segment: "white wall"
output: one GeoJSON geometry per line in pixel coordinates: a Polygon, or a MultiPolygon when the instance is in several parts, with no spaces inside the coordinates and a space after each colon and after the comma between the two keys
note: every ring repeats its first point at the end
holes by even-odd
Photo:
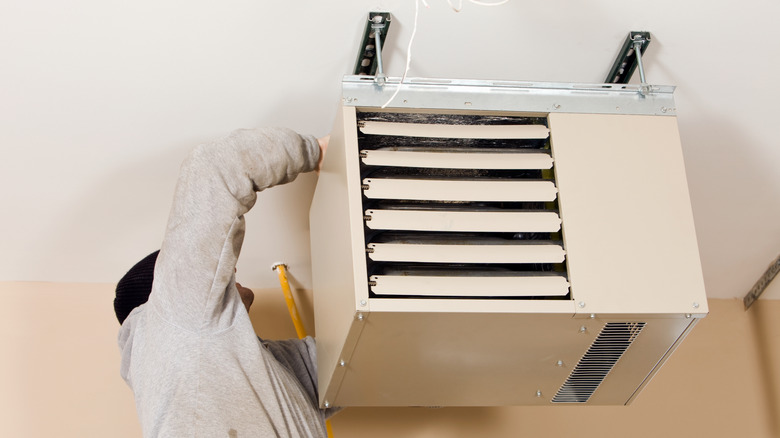
{"type": "MultiPolygon", "coordinates": [[[[372,10],[389,10],[395,15],[385,53],[390,75],[401,76],[414,16],[414,1],[204,1],[140,0],[133,2],[106,1],[0,0],[0,207],[0,281],[115,282],[136,259],[159,247],[178,165],[190,147],[239,127],[282,125],[321,136],[329,130],[339,100],[340,77],[352,69],[365,16],[372,10]]],[[[478,7],[467,2],[460,14],[451,11],[443,0],[429,0],[430,9],[422,8],[410,76],[591,82],[601,82],[629,30],[649,30],[655,35],[646,59],[648,79],[653,83],[678,85],[677,106],[708,293],[712,297],[742,296],[780,250],[780,151],[775,140],[778,88],[770,76],[780,67],[771,38],[780,4],[773,0],[628,2],[620,0],[530,2],[514,0],[499,8],[478,7]]],[[[248,237],[239,270],[243,283],[272,288],[276,281],[269,267],[276,260],[286,261],[302,287],[310,287],[307,210],[316,177],[308,174],[286,188],[262,194],[256,210],[249,215],[248,237]]]]}

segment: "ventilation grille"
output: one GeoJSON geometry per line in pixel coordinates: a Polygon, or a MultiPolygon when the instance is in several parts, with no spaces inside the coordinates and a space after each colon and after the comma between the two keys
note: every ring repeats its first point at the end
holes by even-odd
{"type": "Polygon", "coordinates": [[[550,152],[549,131],[546,117],[376,112],[362,112],[358,113],[358,144],[360,151],[362,195],[368,283],[371,297],[406,298],[473,298],[570,299],[557,198],[553,159],[550,152]]]}
{"type": "Polygon", "coordinates": [[[644,322],[634,322],[632,323],[607,323],[588,350],[579,361],[571,374],[551,401],[555,403],[586,403],[590,398],[645,326],[644,322]]]}

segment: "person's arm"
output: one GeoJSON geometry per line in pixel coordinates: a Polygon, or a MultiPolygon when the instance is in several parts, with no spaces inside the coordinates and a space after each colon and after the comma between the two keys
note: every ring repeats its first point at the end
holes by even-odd
{"type": "Polygon", "coordinates": [[[244,215],[254,205],[258,191],[294,180],[299,173],[315,170],[320,158],[320,145],[314,136],[301,136],[288,129],[237,130],[223,139],[197,147],[182,165],[165,236],[155,269],[155,280],[149,301],[152,309],[169,322],[183,329],[215,331],[227,328],[232,324],[236,306],[244,306],[234,287],[234,270],[244,237],[244,215]]]}

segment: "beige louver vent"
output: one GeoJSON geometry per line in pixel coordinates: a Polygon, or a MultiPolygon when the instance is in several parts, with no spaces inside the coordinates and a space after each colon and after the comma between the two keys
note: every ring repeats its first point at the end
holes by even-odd
{"type": "Polygon", "coordinates": [[[569,292],[564,263],[565,253],[561,239],[561,220],[557,210],[557,193],[549,144],[549,131],[545,117],[385,113],[358,113],[358,145],[360,152],[366,250],[370,291],[373,297],[424,296],[451,297],[566,297],[569,292]]]}
{"type": "Polygon", "coordinates": [[[551,401],[555,403],[586,403],[646,325],[642,322],[632,322],[630,323],[607,323],[585,354],[579,361],[571,374],[551,401]]]}

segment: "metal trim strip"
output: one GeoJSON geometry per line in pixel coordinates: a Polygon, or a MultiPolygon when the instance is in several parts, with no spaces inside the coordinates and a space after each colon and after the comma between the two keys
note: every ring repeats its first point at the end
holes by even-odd
{"type": "Polygon", "coordinates": [[[548,113],[626,114],[670,116],[677,115],[673,95],[675,86],[652,85],[644,95],[639,85],[623,84],[589,84],[567,83],[441,79],[411,78],[402,84],[399,77],[388,78],[384,85],[375,84],[372,77],[358,76],[345,76],[342,82],[343,104],[348,106],[428,109],[451,109],[469,111],[506,111],[548,113]],[[395,98],[391,98],[400,85],[400,90],[395,98]]]}

